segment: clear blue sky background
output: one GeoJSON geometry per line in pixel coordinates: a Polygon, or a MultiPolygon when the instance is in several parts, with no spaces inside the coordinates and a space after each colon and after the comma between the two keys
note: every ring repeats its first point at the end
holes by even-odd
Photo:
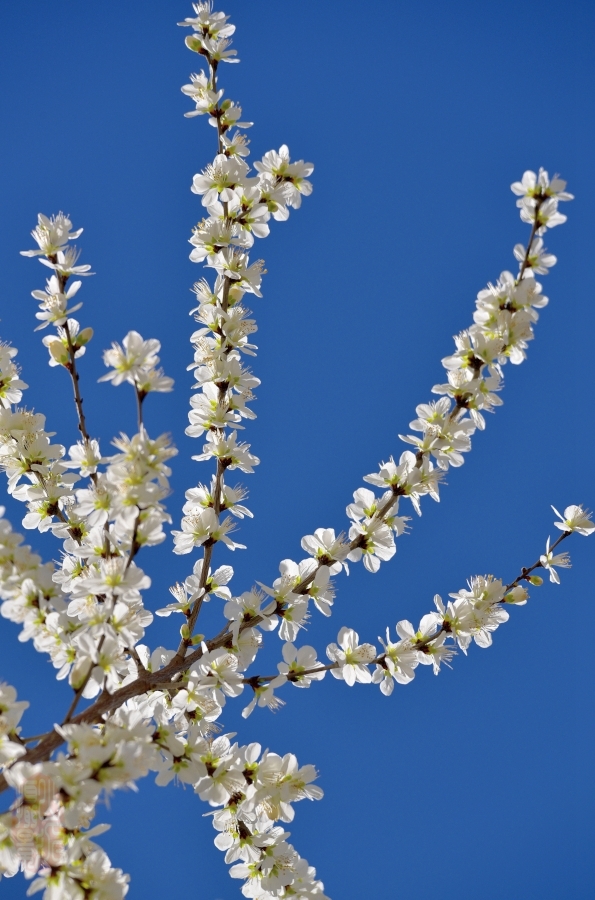
{"type": "MultiPolygon", "coordinates": [[[[508,184],[539,164],[566,177],[577,199],[565,208],[570,222],[548,234],[548,246],[561,260],[545,283],[552,304],[543,312],[527,364],[506,370],[505,404],[477,436],[464,468],[450,471],[440,506],[428,501],[393,561],[373,577],[359,567],[341,581],[333,619],[316,616],[303,640],[323,649],[345,623],[370,640],[403,617],[415,620],[430,608],[433,594],[459,590],[471,574],[491,572],[508,580],[537,557],[553,528],[550,504],[593,503],[593,212],[594,6],[588,2],[381,0],[367,7],[352,1],[228,0],[242,65],[222,68],[221,83],[256,124],[250,135],[256,156],[287,141],[293,154],[316,163],[314,195],[254,251],[268,263],[263,298],[252,303],[259,323],[259,418],[245,434],[263,463],[248,481],[255,518],[239,532],[250,551],[234,554],[236,594],[258,579],[271,584],[282,557],[301,558],[300,537],[321,525],[345,528],[344,506],[378,461],[404,449],[397,438],[442,375],[440,359],[452,350],[451,335],[470,324],[476,292],[513,264],[512,246],[527,237],[508,184]]],[[[286,707],[275,715],[259,709],[245,724],[229,704],[223,722],[245,742],[252,740],[318,765],[325,801],[298,804],[291,838],[336,900],[376,896],[474,900],[588,898],[595,892],[593,745],[593,544],[578,536],[569,543],[574,565],[558,587],[546,585],[500,629],[489,652],[474,648],[437,678],[424,668],[412,684],[385,699],[375,687],[347,687],[329,678],[309,691],[285,690],[286,707]]],[[[81,322],[97,332],[81,367],[89,426],[107,451],[112,434],[135,427],[132,392],[95,383],[104,370],[100,351],[132,328],[162,340],[164,369],[176,379],[176,393],[149,400],[148,428],[173,432],[178,447],[170,509],[177,523],[185,489],[207,473],[189,458],[200,446],[183,435],[190,391],[190,284],[203,273],[188,261],[188,235],[202,208],[189,189],[191,178],[214,154],[214,131],[203,121],[182,118],[190,103],[178,90],[198,64],[175,23],[192,12],[187,2],[32,0],[1,6],[0,31],[2,337],[18,345],[31,406],[48,413],[48,424],[68,446],[76,437],[68,379],[46,363],[29,291],[43,285],[45,270],[20,256],[38,212],[67,211],[85,231],[79,243],[97,275],[84,283],[81,322]]],[[[114,863],[132,874],[132,898],[181,894],[199,900],[231,900],[240,894],[216,848],[206,809],[190,790],[156,788],[147,778],[137,794],[118,794],[97,816],[114,827],[102,840],[114,863]]],[[[69,690],[31,646],[17,644],[15,626],[2,621],[0,674],[34,702],[24,721],[27,732],[50,727],[68,704],[69,690]]],[[[170,557],[170,543],[138,560],[155,580],[146,602],[153,609],[163,605],[168,585],[188,573],[190,559],[170,557]]],[[[174,622],[166,620],[149,633],[149,642],[173,644],[174,622]]],[[[57,542],[29,534],[47,557],[58,556],[57,542]]],[[[5,897],[21,897],[26,886],[18,878],[2,885],[5,897]]],[[[279,658],[280,642],[273,636],[267,666],[279,658]]],[[[17,528],[23,507],[8,506],[17,528]]]]}

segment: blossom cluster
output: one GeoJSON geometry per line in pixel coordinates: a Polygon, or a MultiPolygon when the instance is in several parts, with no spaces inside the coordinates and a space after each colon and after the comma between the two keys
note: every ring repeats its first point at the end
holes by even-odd
{"type": "MultiPolygon", "coordinates": [[[[312,765],[299,766],[295,755],[278,756],[254,743],[243,747],[231,742],[232,735],[210,736],[216,703],[208,701],[214,690],[211,686],[198,693],[188,681],[170,694],[159,690],[130,701],[100,725],[74,724],[56,726],[68,749],[55,760],[40,763],[16,762],[6,772],[6,780],[19,794],[10,811],[0,817],[0,872],[9,877],[21,869],[29,879],[37,875],[28,893],[46,890],[45,896],[72,897],[96,896],[119,900],[128,892],[128,876],[112,866],[107,856],[91,839],[107,829],[104,825],[90,827],[100,797],[130,785],[154,770],[157,783],[164,786],[174,779],[192,786],[200,798],[214,807],[213,824],[217,832],[215,845],[225,853],[226,862],[232,864],[231,877],[245,879],[244,896],[263,898],[296,896],[326,899],[315,871],[286,840],[290,834],[276,823],[293,821],[293,804],[303,799],[320,799],[323,791],[312,783],[318,774],[312,765]]],[[[4,684],[0,688],[0,727],[12,735],[26,703],[17,702],[15,690],[4,684]]],[[[12,759],[25,752],[20,744],[12,759]]]]}
{"type": "Polygon", "coordinates": [[[467,588],[449,595],[454,599],[445,604],[439,594],[434,597],[436,611],[423,616],[417,629],[407,620],[399,621],[396,626],[397,642],[390,639],[390,629],[386,628],[386,640],[379,639],[384,648],[380,654],[374,645],[367,643],[360,644],[358,634],[351,628],[341,628],[338,637],[338,644],[329,644],[326,654],[335,665],[330,670],[333,676],[351,686],[356,682],[378,684],[382,693],[388,696],[392,693],[395,683],[406,684],[413,680],[418,665],[431,665],[435,674],[439,673],[442,662],[448,666],[457,645],[465,654],[472,640],[480,647],[486,648],[492,644],[492,632],[510,616],[501,604],[525,605],[529,596],[525,586],[517,585],[508,591],[499,579],[488,575],[472,577],[467,588]],[[371,672],[370,664],[375,664],[375,669],[371,672]]]}
{"type": "MultiPolygon", "coordinates": [[[[432,390],[441,399],[416,406],[416,417],[408,426],[420,435],[402,435],[401,439],[416,449],[402,453],[397,464],[393,459],[380,465],[378,472],[365,476],[365,481],[387,492],[378,505],[383,512],[367,519],[383,518],[391,511],[383,509],[390,495],[408,497],[417,513],[421,514],[421,497],[427,494],[435,500],[439,500],[439,483],[450,466],[457,467],[464,463],[464,454],[471,449],[471,438],[476,430],[485,428],[485,413],[494,411],[502,402],[498,395],[503,386],[503,367],[508,361],[518,365],[525,359],[528,342],[534,338],[533,327],[539,316],[538,311],[549,303],[535,274],[546,274],[557,258],[545,252],[541,236],[548,229],[565,221],[566,217],[557,212],[558,202],[573,199],[564,189],[567,183],[556,177],[550,180],[546,171],[540,169],[538,174],[525,172],[523,180],[512,185],[513,193],[522,195],[517,204],[521,206],[521,219],[533,226],[527,249],[519,243],[514,247],[514,256],[520,262],[517,276],[508,271],[502,272],[496,284],[490,284],[478,293],[473,324],[455,337],[455,352],[442,360],[448,382],[435,385],[432,390]]],[[[368,496],[368,505],[378,502],[368,496]]]]}
{"type": "Polygon", "coordinates": [[[206,438],[202,453],[192,458],[200,461],[214,459],[217,470],[208,488],[202,484],[188,492],[180,532],[173,532],[177,553],[184,554],[197,547],[224,541],[230,550],[241,546],[228,537],[235,527],[232,517],[252,515],[242,504],[247,494],[242,485],[226,486],[225,471],[237,469],[249,475],[260,461],[238,437],[244,421],[256,418],[250,405],[259,382],[244,361],[246,356],[255,356],[256,347],[249,338],[258,329],[249,309],[243,304],[246,293],[260,298],[264,261],[250,262],[249,253],[255,241],[269,235],[269,220],[286,221],[290,208],[300,207],[302,197],[311,194],[312,163],[292,162],[286,146],[268,152],[254,166],[255,174],[251,176],[248,162],[249,142],[243,132],[251,123],[241,122],[241,106],[223,98],[223,92],[217,85],[218,62],[237,62],[229,40],[235,29],[223,13],[213,12],[209,4],[195,3],[196,16],[179,24],[192,27],[192,34],[185,40],[188,47],[208,60],[209,72],[196,74],[181,90],[195,101],[195,110],[188,115],[208,115],[210,123],[217,129],[218,151],[212,163],[194,177],[191,190],[201,198],[207,215],[195,227],[190,242],[193,247],[190,258],[216,271],[214,285],[203,279],[193,286],[198,305],[191,311],[200,327],[190,338],[195,351],[191,368],[196,377],[186,433],[193,438],[206,438]]]}
{"type": "MultiPolygon", "coordinates": [[[[564,222],[567,218],[558,211],[558,202],[573,199],[565,190],[566,182],[556,176],[550,180],[547,172],[541,168],[538,173],[528,171],[510,187],[521,198],[517,201],[522,220],[533,225],[528,245],[516,244],[513,255],[520,262],[517,276],[505,270],[495,284],[490,284],[478,293],[473,325],[455,337],[455,352],[441,360],[447,374],[447,382],[435,385],[432,390],[441,399],[418,405],[410,428],[420,435],[400,435],[401,439],[416,449],[403,451],[397,463],[393,458],[380,464],[378,471],[364,476],[364,481],[383,492],[379,495],[369,488],[358,488],[346,510],[350,522],[348,538],[329,528],[320,528],[302,539],[302,546],[316,561],[315,569],[309,569],[305,579],[295,578],[293,591],[302,594],[319,571],[337,573],[343,568],[348,571],[347,561],[362,561],[369,572],[377,572],[382,562],[391,559],[396,551],[395,538],[406,532],[409,517],[398,515],[400,497],[408,498],[417,514],[421,516],[421,498],[428,495],[438,502],[441,481],[450,466],[457,467],[463,465],[465,453],[471,449],[471,438],[476,430],[485,428],[485,413],[502,404],[499,393],[503,385],[503,366],[509,361],[518,365],[525,359],[528,342],[534,338],[533,327],[539,316],[538,310],[549,302],[534,274],[546,274],[557,258],[544,249],[542,237],[546,230],[564,222]]],[[[306,566],[285,560],[281,564],[282,571],[306,566]]]]}
{"type": "Polygon", "coordinates": [[[153,441],[143,429],[131,438],[123,434],[113,442],[120,452],[103,460],[96,441],[80,442],[71,448],[67,459],[64,446],[52,443],[42,415],[18,409],[2,411],[0,426],[0,463],[7,473],[9,493],[29,506],[23,521],[24,528],[51,531],[62,540],[63,554],[59,567],[41,562],[3,520],[0,535],[5,573],[0,591],[2,616],[23,625],[21,640],[32,639],[37,650],[49,653],[60,678],[68,678],[70,684],[89,698],[105,687],[112,691],[127,673],[129,652],[144,634],[144,629],[153,619],[143,606],[140,591],[150,586],[150,580],[132,560],[141,547],[154,545],[166,538],[162,526],[170,520],[162,502],[169,492],[167,462],[176,452],[165,435],[153,441]],[[83,475],[89,480],[79,488],[83,475]],[[99,463],[105,463],[105,471],[99,471],[99,463]]]}
{"type": "Polygon", "coordinates": [[[5,772],[6,781],[17,791],[17,799],[9,811],[0,817],[0,869],[7,878],[22,870],[27,878],[37,877],[29,889],[29,895],[44,889],[46,897],[80,898],[90,896],[121,900],[127,892],[129,878],[119,869],[112,868],[109,858],[91,839],[105,831],[109,826],[101,825],[90,828],[100,796],[129,785],[155,767],[158,751],[152,739],[152,731],[137,712],[121,710],[101,727],[69,724],[59,728],[69,750],[55,760],[36,764],[18,762],[5,772]]]}
{"type": "MultiPolygon", "coordinates": [[[[313,647],[293,648],[293,643],[308,620],[310,599],[321,613],[330,616],[335,590],[331,577],[360,559],[368,571],[377,572],[381,563],[392,558],[397,550],[395,538],[406,532],[410,518],[399,514],[400,497],[409,498],[415,511],[421,516],[421,497],[428,495],[438,502],[440,482],[450,466],[461,466],[475,430],[485,428],[485,414],[501,404],[502,368],[507,361],[522,363],[538,312],[548,302],[534,273],[546,273],[557,259],[544,251],[541,237],[547,229],[566,220],[557,210],[558,201],[573,199],[565,190],[565,182],[542,171],[525,173],[522,180],[511,187],[520,198],[521,219],[533,223],[528,248],[516,244],[514,254],[520,264],[517,276],[504,272],[497,283],[479,292],[473,325],[455,338],[455,353],[442,360],[449,382],[433,387],[441,399],[418,406],[410,428],[423,436],[406,435],[401,438],[416,448],[402,453],[397,464],[392,458],[363,480],[383,492],[379,495],[365,486],[355,491],[346,511],[351,523],[347,536],[330,528],[319,528],[302,539],[302,547],[310,556],[299,563],[287,558],[280,563],[280,576],[271,587],[259,585],[274,600],[275,606],[262,604],[262,596],[255,591],[242,595],[238,613],[250,622],[259,617],[261,627],[273,628],[280,619],[279,637],[287,642],[282,666],[295,665],[302,676],[290,679],[301,686],[309,685],[313,677],[324,677],[324,672],[311,661],[305,667],[301,660],[317,655],[313,647]]],[[[355,652],[360,680],[373,680],[367,663],[378,660],[374,679],[388,694],[395,680],[411,680],[416,665],[450,658],[452,651],[448,646],[449,631],[431,614],[436,633],[422,629],[423,651],[403,637],[399,645],[387,643],[406,667],[393,663],[389,654],[378,655],[373,645],[353,646],[355,631],[341,628],[339,643],[326,650],[335,665],[330,667],[335,677],[342,677],[344,655],[355,652]]],[[[460,632],[467,644],[507,619],[501,597],[488,607],[466,608],[460,632]]],[[[252,682],[258,703],[275,707],[274,680],[252,682]]],[[[567,565],[565,554],[553,558],[548,544],[541,563],[550,573],[551,581],[557,578],[555,567],[567,565]]],[[[350,684],[356,677],[350,668],[345,671],[350,684]]],[[[409,623],[399,624],[403,628],[415,633],[409,623]]],[[[507,603],[518,594],[506,594],[507,603]]]]}
{"type": "MultiPolygon", "coordinates": [[[[19,793],[10,811],[0,817],[0,870],[8,877],[20,870],[34,880],[29,893],[45,890],[47,896],[83,897],[85,889],[118,900],[128,892],[128,876],[112,866],[108,857],[92,840],[109,826],[91,826],[100,796],[130,785],[154,770],[159,786],[175,781],[191,785],[200,798],[214,808],[215,845],[224,852],[232,878],[242,879],[244,896],[268,900],[277,897],[326,898],[314,870],[286,840],[291,835],[276,823],[293,821],[293,804],[302,799],[320,800],[323,791],[313,783],[318,774],[312,765],[300,767],[294,754],[280,755],[263,750],[256,742],[243,747],[232,742],[233,734],[214,736],[225,698],[241,693],[242,681],[236,673],[236,655],[223,650],[212,653],[205,646],[200,661],[180,680],[133,698],[97,725],[72,723],[56,727],[68,748],[54,760],[40,763],[18,762],[28,741],[21,738],[18,723],[28,703],[16,700],[16,691],[6,684],[0,687],[0,746],[8,784],[19,793]]],[[[372,644],[360,643],[358,633],[345,627],[326,651],[332,665],[321,667],[311,647],[297,649],[286,642],[277,682],[290,681],[303,688],[329,671],[347,684],[375,682],[386,696],[393,692],[394,682],[405,684],[412,680],[418,664],[431,665],[437,675],[442,663],[448,664],[457,646],[466,653],[472,639],[481,647],[489,647],[496,628],[509,618],[503,604],[525,605],[528,594],[521,581],[539,585],[542,579],[531,574],[534,569],[547,566],[544,557],[507,586],[491,576],[476,576],[445,605],[437,594],[434,612],[424,615],[417,630],[406,620],[398,622],[396,643],[387,635],[380,655],[372,644]]],[[[555,524],[563,533],[557,544],[574,532],[589,536],[595,529],[589,514],[578,505],[566,508],[555,524]]],[[[150,655],[147,647],[139,645],[139,661],[147,673],[167,666],[174,652],[159,648],[150,655]]],[[[224,586],[213,583],[223,597],[229,595],[224,586]]]]}
{"type": "MultiPolygon", "coordinates": [[[[69,451],[52,442],[42,415],[9,407],[21,399],[22,382],[13,383],[2,430],[2,460],[13,496],[29,504],[24,526],[52,532],[64,541],[60,567],[43,564],[2,519],[8,552],[2,584],[2,614],[23,625],[22,639],[32,638],[37,649],[49,653],[60,678],[67,678],[77,694],[60,733],[70,752],[56,761],[14,763],[26,750],[27,742],[5,741],[11,753],[6,779],[24,797],[16,807],[36,810],[40,834],[56,834],[49,856],[20,854],[14,812],[4,822],[3,867],[9,875],[20,865],[31,876],[41,867],[41,878],[33,887],[72,896],[82,887],[123,897],[128,880],[89,839],[98,830],[82,831],[92,819],[100,788],[113,789],[142,776],[151,765],[159,770],[158,783],[195,780],[200,797],[227,808],[214,819],[217,830],[225,832],[226,858],[237,863],[231,875],[244,878],[249,896],[322,895],[314,870],[285,842],[288,834],[274,824],[293,818],[292,802],[303,797],[318,798],[323,792],[309,784],[316,774],[312,767],[300,770],[292,754],[282,758],[255,747],[239,748],[226,738],[210,739],[227,696],[236,696],[244,689],[243,673],[260,642],[259,630],[239,628],[238,613],[246,607],[224,587],[233,572],[229,566],[211,573],[207,556],[195,564],[192,577],[171,589],[180,612],[213,593],[227,598],[226,618],[237,623],[231,647],[210,652],[205,647],[199,662],[168,693],[143,691],[98,725],[68,722],[78,699],[112,693],[174,660],[175,652],[159,648],[151,654],[140,642],[152,617],[144,608],[140,594],[151,582],[133,560],[141,547],[161,542],[168,517],[162,502],[168,492],[168,460],[175,452],[165,437],[152,442],[142,424],[142,401],[150,391],[169,391],[174,383],[157,368],[159,343],[132,332],[103,355],[110,372],[100,380],[132,383],[138,398],[139,434],[114,441],[119,454],[105,459],[86,429],[76,362],[93,333],[69,317],[81,306],[71,304],[82,283],[67,284],[71,276],[89,274],[90,266],[75,266],[79,253],[66,245],[80,234],[65,215],[41,216],[33,235],[40,249],[26,252],[54,270],[45,291],[33,292],[41,305],[41,328],[54,323],[58,335],[45,340],[52,365],[65,367],[73,381],[81,441],[69,451]],[[55,788],[50,801],[37,807],[25,798],[39,779],[48,779],[55,788]],[[220,779],[212,779],[214,753],[225,770],[220,779]],[[153,733],[150,749],[142,737],[153,733]]],[[[270,217],[283,221],[310,191],[310,164],[290,162],[287,148],[265,154],[253,179],[247,176],[247,141],[237,133],[230,140],[225,116],[218,112],[219,152],[212,165],[194,179],[193,191],[201,195],[209,216],[194,230],[192,258],[217,270],[214,290],[197,284],[197,321],[207,327],[194,335],[196,382],[202,393],[192,398],[189,435],[208,435],[202,458],[216,457],[218,469],[210,488],[200,485],[188,492],[182,534],[174,534],[177,553],[221,540],[233,549],[228,519],[219,518],[226,509],[239,518],[252,514],[243,504],[245,489],[224,484],[225,468],[249,470],[258,462],[237,439],[241,419],[255,417],[247,405],[258,382],[242,361],[256,349],[246,338],[256,328],[240,301],[246,292],[261,296],[262,261],[250,265],[248,253],[255,236],[266,236],[270,217]]],[[[214,36],[225,17],[204,4],[195,5],[198,18],[189,22],[207,50],[214,85],[217,54],[228,38],[214,36]]]]}
{"type": "MultiPolygon", "coordinates": [[[[392,641],[388,627],[385,640],[379,638],[382,650],[369,642],[360,643],[359,635],[353,628],[341,627],[336,643],[328,644],[326,652],[331,664],[322,665],[316,658],[316,649],[307,645],[298,648],[288,640],[283,647],[283,661],[278,664],[278,676],[253,676],[243,680],[254,689],[255,696],[245,715],[258,703],[274,709],[281,702],[274,694],[274,689],[289,681],[297,687],[306,688],[325,677],[327,671],[350,686],[357,682],[378,684],[382,693],[388,696],[392,693],[395,683],[406,684],[413,680],[418,664],[432,666],[435,675],[439,673],[442,663],[448,665],[459,648],[465,655],[472,641],[483,649],[492,645],[492,632],[509,619],[505,605],[524,606],[528,599],[527,584],[538,586],[543,583],[542,577],[534,572],[541,568],[549,573],[550,582],[561,583],[555,567],[570,567],[570,559],[567,553],[554,553],[554,548],[573,533],[587,536],[595,532],[591,513],[579,505],[571,505],[561,514],[555,510],[559,520],[554,523],[563,533],[552,546],[547,538],[545,552],[530,569],[523,568],[520,575],[508,585],[491,575],[475,576],[469,580],[468,587],[450,595],[452,599],[445,604],[439,594],[434,597],[435,610],[423,616],[417,629],[407,620],[400,620],[396,626],[397,641],[392,641]]],[[[260,613],[261,624],[266,621],[266,614],[260,613]]]]}
{"type": "MultiPolygon", "coordinates": [[[[42,328],[53,322],[58,328],[57,336],[45,340],[50,352],[50,364],[66,369],[72,381],[81,439],[66,452],[66,447],[53,441],[42,414],[16,407],[0,409],[0,465],[8,475],[8,492],[29,507],[22,524],[25,528],[51,532],[63,542],[60,565],[43,564],[2,519],[3,578],[0,590],[2,616],[22,625],[21,640],[32,639],[37,651],[49,653],[59,679],[66,679],[82,697],[94,697],[104,689],[112,693],[128,677],[135,646],[154,617],[144,607],[140,591],[150,586],[150,580],[133,560],[142,547],[156,545],[165,539],[164,525],[171,520],[163,503],[169,492],[169,461],[177,452],[166,435],[152,440],[143,425],[133,437],[122,434],[113,441],[117,454],[103,458],[98,441],[89,436],[79,390],[77,362],[92,331],[80,328],[70,314],[81,306],[69,308],[68,303],[80,287],[80,282],[68,283],[73,274],[89,274],[90,266],[74,266],[78,255],[67,243],[81,234],[62,213],[50,218],[40,214],[33,234],[39,249],[25,252],[53,270],[45,291],[32,292],[41,303],[42,328]]],[[[143,377],[154,373],[159,342],[144,342],[135,332],[124,345],[136,356],[124,376],[138,378],[134,386],[148,394],[143,377]]],[[[117,367],[116,348],[106,352],[106,361],[117,367]]],[[[171,389],[171,379],[160,378],[167,383],[152,389],[171,389]]]]}
{"type": "MultiPolygon", "coordinates": [[[[448,467],[462,465],[474,431],[485,428],[485,415],[503,402],[498,395],[503,385],[502,368],[508,360],[517,365],[525,359],[528,341],[534,337],[533,326],[538,320],[538,310],[549,302],[534,274],[546,274],[557,259],[544,250],[542,236],[547,229],[566,221],[558,211],[558,202],[572,199],[563,180],[540,169],[538,173],[526,171],[521,182],[512,185],[523,220],[533,225],[527,248],[518,243],[513,250],[520,267],[516,276],[505,270],[496,283],[478,293],[473,325],[455,337],[455,353],[443,359],[448,381],[432,388],[441,398],[418,406],[410,428],[422,435],[401,435],[401,439],[416,449],[403,451],[397,463],[393,458],[381,464],[378,471],[364,476],[364,481],[383,492],[380,496],[369,488],[358,488],[346,510],[350,523],[348,534],[336,534],[333,528],[319,528],[302,539],[302,547],[311,557],[298,563],[286,558],[280,565],[280,575],[271,588],[260,586],[275,599],[276,609],[251,601],[248,614],[265,619],[273,612],[282,622],[278,632],[281,639],[292,642],[307,621],[310,598],[324,615],[329,615],[335,592],[330,576],[348,569],[348,563],[362,561],[369,572],[377,572],[382,562],[390,560],[396,552],[396,538],[406,532],[409,517],[398,514],[400,497],[408,498],[417,514],[421,516],[421,497],[428,495],[438,502],[440,484],[448,467]]],[[[267,703],[272,701],[270,684],[266,686],[267,703]]]]}
{"type": "Polygon", "coordinates": [[[37,227],[31,232],[39,248],[20,252],[25,256],[38,257],[42,264],[53,271],[46,283],[46,290],[34,290],[31,295],[39,302],[40,310],[35,316],[41,321],[36,330],[44,329],[49,325],[56,326],[56,334],[44,338],[43,342],[50,354],[49,365],[71,367],[75,359],[84,355],[88,343],[94,334],[91,328],[80,329],[79,322],[70,316],[83,306],[81,302],[68,306],[80,289],[82,282],[77,280],[66,286],[71,276],[87,276],[92,274],[88,264],[77,265],[81,250],[68,243],[79,237],[84,229],[72,230],[72,221],[60,211],[56,216],[48,217],[39,213],[37,227]]]}
{"type": "Polygon", "coordinates": [[[103,381],[109,381],[115,386],[125,382],[130,383],[135,389],[139,405],[139,413],[144,399],[150,392],[157,392],[166,393],[172,391],[174,382],[172,378],[165,375],[162,369],[158,368],[160,343],[157,339],[144,340],[138,332],[130,331],[123,340],[121,345],[115,341],[110,349],[104,352],[104,362],[106,366],[110,367],[110,371],[98,380],[103,381]]]}

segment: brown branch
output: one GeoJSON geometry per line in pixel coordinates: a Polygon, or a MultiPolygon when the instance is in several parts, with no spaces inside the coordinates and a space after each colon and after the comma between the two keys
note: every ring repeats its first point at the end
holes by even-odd
{"type": "Polygon", "coordinates": [[[143,424],[143,416],[142,405],[146,395],[143,391],[139,390],[138,386],[134,384],[135,393],[137,404],[137,420],[139,432],[141,431],[143,424]]]}
{"type": "Polygon", "coordinates": [[[523,280],[526,269],[529,267],[529,260],[531,247],[539,226],[538,217],[540,209],[546,198],[545,196],[540,196],[537,201],[534,213],[534,218],[531,232],[524,258],[521,265],[516,281],[517,285],[523,280]]]}

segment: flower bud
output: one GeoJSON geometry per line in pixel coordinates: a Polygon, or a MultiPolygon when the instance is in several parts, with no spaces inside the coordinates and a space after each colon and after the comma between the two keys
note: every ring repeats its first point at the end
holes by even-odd
{"type": "Polygon", "coordinates": [[[180,633],[181,637],[185,640],[188,640],[190,636],[190,630],[187,624],[185,622],[180,628],[180,633]]]}
{"type": "Polygon", "coordinates": [[[82,330],[76,337],[74,345],[77,349],[89,343],[92,338],[94,333],[92,328],[89,327],[82,330]]]}
{"type": "Polygon", "coordinates": [[[529,597],[528,592],[525,587],[521,585],[516,586],[504,596],[504,602],[519,605],[524,605],[529,597]]]}
{"type": "Polygon", "coordinates": [[[527,579],[532,585],[537,586],[541,586],[543,583],[543,578],[537,575],[532,575],[527,579]]]}
{"type": "Polygon", "coordinates": [[[63,344],[61,340],[57,338],[55,338],[45,343],[53,360],[59,365],[66,366],[70,360],[69,352],[67,346],[63,344]]]}
{"type": "Polygon", "coordinates": [[[190,35],[185,38],[185,43],[188,48],[193,51],[199,53],[201,52],[203,48],[200,39],[195,35],[190,35]]]}
{"type": "Polygon", "coordinates": [[[77,659],[71,671],[69,681],[71,686],[76,690],[80,689],[85,682],[86,679],[93,664],[91,659],[88,657],[83,657],[77,659]]]}

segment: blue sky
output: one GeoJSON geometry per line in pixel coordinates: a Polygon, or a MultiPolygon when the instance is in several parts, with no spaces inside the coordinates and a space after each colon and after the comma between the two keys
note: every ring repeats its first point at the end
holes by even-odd
{"type": "MultiPolygon", "coordinates": [[[[314,194],[254,250],[267,260],[263,299],[251,304],[258,322],[258,418],[245,433],[262,465],[248,480],[255,519],[239,532],[249,550],[235,553],[235,593],[274,579],[280,558],[301,558],[300,538],[320,525],[345,528],[344,508],[365,473],[403,447],[398,438],[442,374],[440,359],[451,352],[452,336],[470,323],[476,292],[513,264],[512,246],[528,237],[508,186],[528,168],[560,172],[577,198],[564,209],[570,221],[546,236],[560,262],[544,282],[551,305],[543,311],[526,364],[505,370],[504,402],[460,470],[450,470],[440,505],[427,502],[410,535],[400,539],[398,555],[374,577],[358,567],[340,581],[333,619],[313,618],[305,641],[323,650],[345,624],[370,641],[402,617],[414,620],[431,608],[433,594],[460,590],[468,576],[489,572],[509,580],[537,558],[553,528],[550,505],[593,504],[593,219],[593,4],[525,1],[352,3],[228,0],[241,65],[221,68],[221,83],[251,121],[253,159],[286,141],[295,157],[314,161],[314,194]]],[[[298,804],[291,837],[336,900],[381,894],[464,900],[587,898],[595,891],[592,656],[593,548],[579,536],[568,543],[574,564],[559,587],[546,585],[497,632],[491,650],[473,649],[437,678],[426,670],[387,700],[373,687],[348,688],[330,678],[306,691],[285,690],[286,707],[275,715],[260,709],[245,723],[229,704],[223,722],[243,743],[254,740],[319,767],[323,802],[298,804]]],[[[78,242],[97,275],[83,284],[80,320],[96,332],[81,368],[89,428],[106,449],[113,434],[134,428],[133,392],[95,383],[104,370],[100,352],[132,328],[161,340],[164,369],[177,380],[175,394],[148,399],[148,430],[173,432],[178,449],[169,508],[177,524],[185,490],[207,475],[190,457],[199,445],[184,436],[190,389],[190,286],[203,272],[188,261],[190,228],[203,213],[190,180],[214,155],[214,132],[203,120],[182,118],[190,103],[178,90],[198,65],[175,23],[192,12],[183,2],[27,2],[0,11],[2,143],[0,147],[1,261],[4,282],[0,334],[19,347],[29,404],[48,415],[48,425],[68,447],[77,434],[66,374],[47,367],[29,291],[43,285],[44,270],[20,256],[38,212],[66,211],[85,232],[78,242]]],[[[137,794],[117,794],[97,818],[114,826],[101,840],[114,863],[132,874],[131,898],[178,891],[198,900],[230,900],[240,894],[215,846],[207,809],[190,790],[157,788],[146,778],[137,794]]],[[[27,732],[50,727],[69,703],[69,691],[31,646],[17,644],[15,627],[2,619],[0,674],[33,703],[24,721],[27,732]]],[[[172,558],[170,543],[138,559],[154,581],[146,604],[161,607],[169,585],[189,572],[188,558],[172,558]]],[[[174,625],[168,620],[149,631],[148,642],[172,645],[174,625]]],[[[58,555],[58,544],[47,536],[27,535],[47,559],[58,555]]],[[[17,878],[2,885],[5,897],[21,897],[25,884],[17,878]]],[[[279,659],[280,643],[273,635],[268,665],[279,659]]],[[[9,503],[8,512],[17,528],[23,508],[9,503]]]]}

